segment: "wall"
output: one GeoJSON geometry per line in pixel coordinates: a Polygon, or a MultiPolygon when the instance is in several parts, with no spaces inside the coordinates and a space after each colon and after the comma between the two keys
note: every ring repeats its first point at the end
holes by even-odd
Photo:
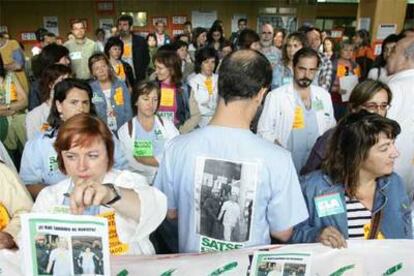
{"type": "Polygon", "coordinates": [[[213,10],[217,10],[219,18],[223,20],[226,33],[229,35],[231,28],[231,18],[234,13],[239,13],[246,14],[248,18],[250,27],[256,28],[256,19],[260,8],[265,7],[296,7],[299,23],[306,21],[313,21],[318,16],[356,17],[358,6],[357,4],[328,4],[310,5],[288,4],[301,2],[289,0],[269,1],[239,0],[205,1],[180,0],[182,1],[162,0],[153,1],[147,0],[134,1],[128,0],[115,1],[115,9],[114,14],[110,16],[104,15],[98,15],[96,11],[96,0],[78,0],[74,1],[64,0],[53,1],[37,0],[16,0],[12,1],[8,0],[0,0],[0,25],[8,25],[9,33],[14,37],[19,37],[21,31],[33,31],[43,24],[43,16],[58,16],[60,35],[64,37],[70,30],[69,25],[70,19],[77,18],[87,18],[89,23],[88,36],[93,38],[93,30],[97,28],[99,18],[115,17],[122,11],[146,11],[149,18],[155,16],[188,15],[190,20],[192,10],[206,11],[213,10]]]}

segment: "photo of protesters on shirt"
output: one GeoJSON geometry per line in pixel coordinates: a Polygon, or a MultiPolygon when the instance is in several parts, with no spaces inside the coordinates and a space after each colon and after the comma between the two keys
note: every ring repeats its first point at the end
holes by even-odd
{"type": "Polygon", "coordinates": [[[200,235],[219,240],[230,242],[245,242],[249,240],[256,188],[257,176],[257,164],[253,163],[232,161],[207,158],[197,158],[195,182],[196,230],[200,235]]]}

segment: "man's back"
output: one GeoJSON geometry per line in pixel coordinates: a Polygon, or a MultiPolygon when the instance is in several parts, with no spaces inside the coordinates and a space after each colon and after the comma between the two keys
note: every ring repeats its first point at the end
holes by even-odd
{"type": "MultiPolygon", "coordinates": [[[[225,250],[270,243],[270,232],[282,231],[306,219],[307,213],[293,164],[289,152],[256,136],[247,129],[222,127],[218,126],[208,126],[186,135],[180,136],[173,140],[167,148],[154,185],[161,189],[168,197],[168,208],[177,210],[179,225],[179,252],[192,252],[225,250]],[[235,195],[240,209],[239,221],[233,230],[231,242],[224,241],[223,233],[203,233],[204,227],[199,226],[206,223],[200,213],[204,211],[205,201],[211,196],[212,192],[218,190],[221,197],[221,202],[226,202],[230,196],[235,195]],[[231,185],[231,191],[221,192],[227,185],[231,185]]],[[[223,221],[218,219],[218,223],[222,225],[223,221]]]]}

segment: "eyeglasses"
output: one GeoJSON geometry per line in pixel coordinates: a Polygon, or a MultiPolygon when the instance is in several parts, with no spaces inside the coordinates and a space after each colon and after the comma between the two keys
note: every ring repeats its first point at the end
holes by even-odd
{"type": "Polygon", "coordinates": [[[262,34],[272,34],[272,32],[262,32],[262,34]]]}
{"type": "Polygon", "coordinates": [[[391,106],[387,103],[383,103],[379,104],[371,102],[372,103],[367,103],[363,105],[362,106],[366,109],[370,111],[374,111],[374,112],[378,110],[385,111],[389,109],[390,107],[391,106]]]}

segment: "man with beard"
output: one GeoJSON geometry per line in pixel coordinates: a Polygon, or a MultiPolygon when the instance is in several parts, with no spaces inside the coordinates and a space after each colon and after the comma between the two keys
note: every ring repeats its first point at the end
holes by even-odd
{"type": "Polygon", "coordinates": [[[335,125],[334,113],[330,95],[325,89],[311,84],[317,73],[320,64],[320,60],[317,52],[310,48],[303,48],[296,52],[293,58],[294,79],[293,83],[287,84],[276,89],[270,92],[266,99],[263,111],[258,123],[258,134],[266,139],[278,144],[290,151],[297,171],[299,172],[302,167],[305,163],[312,148],[317,138],[327,130],[335,125]]]}
{"type": "Polygon", "coordinates": [[[76,78],[83,79],[90,79],[90,73],[88,65],[88,60],[91,55],[96,52],[99,52],[99,48],[97,44],[92,40],[86,37],[86,32],[84,22],[81,20],[77,19],[71,22],[71,31],[75,38],[75,39],[67,41],[64,45],[69,51],[69,55],[71,60],[72,72],[75,72],[76,78]]]}
{"type": "Polygon", "coordinates": [[[261,49],[260,51],[264,54],[271,64],[271,65],[273,69],[276,65],[276,64],[280,62],[281,58],[281,51],[273,45],[274,31],[273,27],[270,23],[266,23],[262,25],[261,30],[260,39],[261,49]]]}
{"type": "Polygon", "coordinates": [[[120,37],[124,44],[123,54],[122,59],[130,65],[133,69],[135,77],[135,82],[138,82],[146,78],[146,72],[150,59],[148,47],[146,41],[142,36],[136,35],[132,33],[133,22],[133,18],[129,15],[121,15],[118,19],[117,23],[120,37]]]}

